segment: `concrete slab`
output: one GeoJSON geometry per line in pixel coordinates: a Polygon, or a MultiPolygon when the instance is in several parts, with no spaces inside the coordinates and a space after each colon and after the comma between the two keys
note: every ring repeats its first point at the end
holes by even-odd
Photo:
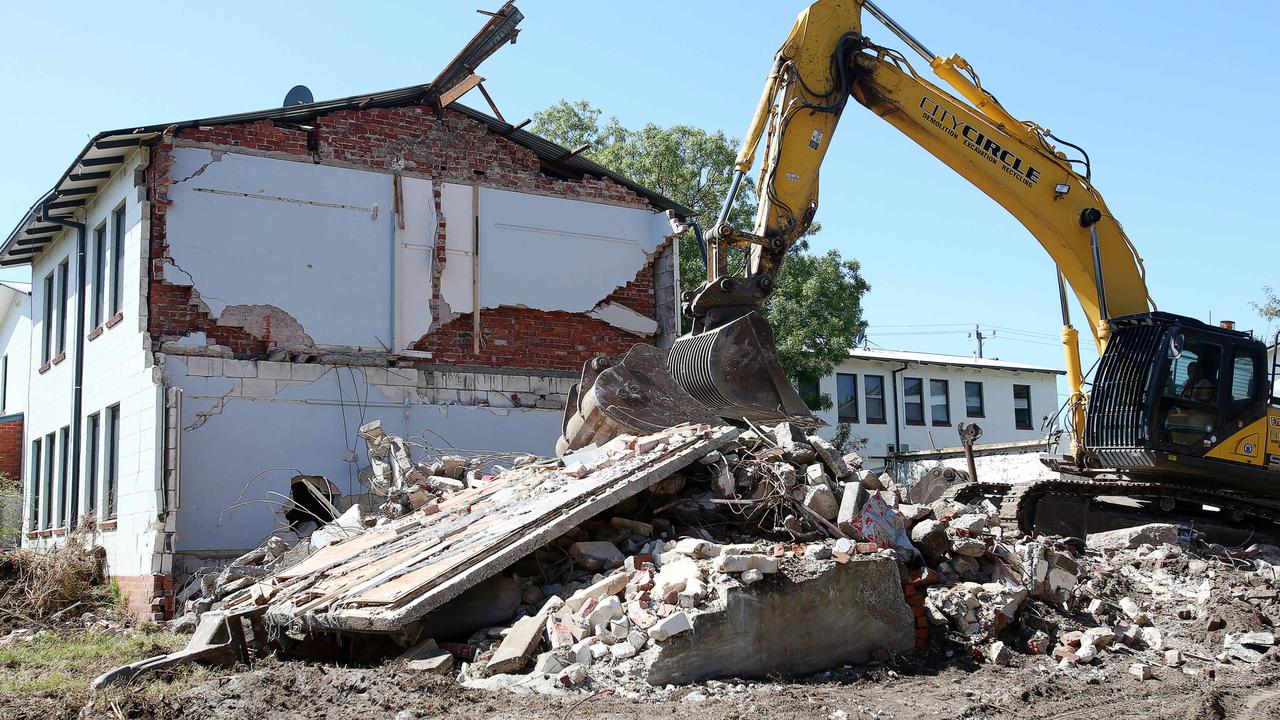
{"type": "Polygon", "coordinates": [[[648,669],[647,682],[657,685],[690,683],[717,677],[762,677],[773,674],[801,675],[841,665],[866,663],[878,647],[901,653],[914,647],[914,618],[904,598],[897,562],[884,558],[867,558],[843,564],[832,563],[816,576],[799,579],[780,574],[771,582],[759,582],[747,588],[728,588],[724,609],[693,616],[693,630],[661,644],[648,669]]]}

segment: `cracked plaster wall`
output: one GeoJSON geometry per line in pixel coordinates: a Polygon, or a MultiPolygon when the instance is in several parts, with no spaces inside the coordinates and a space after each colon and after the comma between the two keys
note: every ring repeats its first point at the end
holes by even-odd
{"type": "Polygon", "coordinates": [[[434,445],[473,449],[551,454],[560,429],[564,396],[574,379],[555,375],[503,374],[444,369],[352,367],[200,357],[165,356],[165,381],[182,389],[181,490],[179,499],[177,549],[181,552],[227,550],[255,546],[273,530],[276,493],[288,495],[289,479],[296,473],[325,475],[346,495],[368,490],[355,476],[368,463],[364,445],[354,440],[360,424],[378,418],[390,433],[428,438],[434,445]],[[246,485],[243,498],[250,503],[232,510],[246,485]]]}
{"type": "Polygon", "coordinates": [[[168,283],[191,286],[208,313],[225,325],[241,327],[256,337],[267,330],[275,345],[314,344],[370,348],[388,347],[392,339],[392,257],[395,239],[391,174],[286,161],[198,148],[173,147],[166,224],[169,262],[163,268],[168,283]]]}

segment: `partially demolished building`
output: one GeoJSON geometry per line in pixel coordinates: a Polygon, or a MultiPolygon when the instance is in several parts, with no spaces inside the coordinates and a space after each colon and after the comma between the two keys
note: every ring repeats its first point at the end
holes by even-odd
{"type": "Polygon", "coordinates": [[[0,247],[0,266],[30,265],[35,278],[31,391],[26,430],[24,542],[31,547],[55,543],[85,516],[96,522],[112,573],[136,609],[162,617],[172,614],[172,574],[252,548],[271,533],[294,476],[324,476],[329,495],[361,493],[355,431],[376,413],[393,433],[438,433],[437,443],[459,447],[549,453],[559,432],[565,394],[584,361],[599,353],[620,353],[639,341],[665,346],[679,330],[670,216],[688,213],[672,201],[501,119],[462,106],[423,86],[231,116],[110,131],[95,135],[51,191],[36,202],[0,247]]]}

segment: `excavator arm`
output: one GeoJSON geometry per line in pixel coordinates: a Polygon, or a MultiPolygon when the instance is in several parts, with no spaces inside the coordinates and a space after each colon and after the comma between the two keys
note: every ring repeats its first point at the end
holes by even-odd
{"type": "MultiPolygon", "coordinates": [[[[977,74],[961,56],[937,57],[868,0],[819,0],[802,12],[777,55],[737,159],[733,185],[719,220],[708,233],[708,281],[687,296],[686,311],[695,316],[694,332],[679,341],[672,355],[673,374],[696,398],[717,376],[718,368],[734,365],[732,355],[750,357],[767,372],[758,373],[781,399],[758,389],[737,396],[764,398],[759,411],[793,407],[775,379],[778,371],[772,348],[723,342],[717,347],[703,336],[752,317],[769,293],[786,252],[809,227],[817,207],[819,169],[848,97],[875,113],[976,186],[1016,217],[1048,252],[1079,301],[1099,352],[1105,350],[1111,317],[1152,311],[1141,258],[1093,185],[1084,159],[1084,171],[1051,143],[1051,133],[1034,122],[1016,120],[982,85],[977,74]],[[758,183],[760,203],[751,233],[728,226],[728,212],[741,179],[751,170],[761,139],[765,140],[758,183]],[[872,43],[862,32],[861,13],[865,8],[925,59],[950,92],[922,77],[899,52],[872,43]],[[724,258],[731,247],[748,247],[751,259],[745,277],[727,275],[724,258]],[[684,363],[697,367],[701,374],[691,384],[684,363]]],[[[1078,432],[1083,426],[1083,383],[1076,330],[1071,324],[1063,291],[1063,340],[1074,403],[1072,424],[1078,432]]],[[[722,384],[714,389],[724,398],[733,391],[722,384]]],[[[728,404],[740,412],[745,402],[728,404]]]]}

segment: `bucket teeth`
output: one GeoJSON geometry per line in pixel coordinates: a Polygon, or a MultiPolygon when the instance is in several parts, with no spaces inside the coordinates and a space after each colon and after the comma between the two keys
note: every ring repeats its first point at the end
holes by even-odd
{"type": "Polygon", "coordinates": [[[777,357],[773,334],[769,324],[759,312],[753,311],[712,331],[682,336],[676,340],[670,355],[672,375],[677,384],[704,405],[723,417],[765,422],[789,421],[810,426],[823,424],[813,416],[786,376],[777,357]]]}

